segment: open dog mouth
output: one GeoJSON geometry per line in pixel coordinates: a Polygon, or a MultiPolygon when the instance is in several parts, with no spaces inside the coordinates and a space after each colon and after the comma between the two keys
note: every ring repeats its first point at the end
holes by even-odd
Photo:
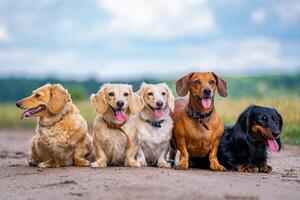
{"type": "Polygon", "coordinates": [[[280,149],[280,147],[277,141],[278,138],[279,140],[279,135],[277,138],[273,137],[272,132],[271,130],[261,127],[256,125],[256,126],[253,127],[255,131],[260,133],[260,134],[271,151],[278,152],[280,149]]]}
{"type": "Polygon", "coordinates": [[[46,106],[44,105],[39,105],[39,106],[32,108],[28,109],[24,112],[23,112],[21,116],[21,120],[26,119],[24,118],[29,118],[33,116],[35,114],[45,110],[46,108],[46,106]]]}
{"type": "Polygon", "coordinates": [[[115,113],[117,121],[118,121],[122,123],[128,120],[128,116],[126,114],[124,109],[122,108],[116,108],[118,109],[113,109],[115,113]]]}
{"type": "Polygon", "coordinates": [[[155,117],[160,118],[164,115],[164,111],[162,107],[153,108],[152,106],[148,105],[151,109],[153,112],[155,116],[155,117]]]}
{"type": "Polygon", "coordinates": [[[211,107],[212,101],[212,97],[208,96],[203,97],[197,96],[200,101],[203,108],[207,109],[211,107]]]}

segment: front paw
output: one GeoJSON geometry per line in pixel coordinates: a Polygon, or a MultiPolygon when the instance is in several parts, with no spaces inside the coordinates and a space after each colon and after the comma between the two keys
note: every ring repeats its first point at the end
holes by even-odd
{"type": "Polygon", "coordinates": [[[100,162],[94,161],[96,162],[92,162],[90,166],[93,168],[106,168],[107,167],[107,163],[105,162],[100,162]]]}
{"type": "Polygon", "coordinates": [[[140,165],[142,167],[147,167],[147,162],[144,160],[141,160],[137,161],[138,165],[140,165]]]}
{"type": "Polygon", "coordinates": [[[255,173],[259,172],[259,169],[257,167],[249,165],[242,165],[238,167],[238,171],[240,172],[249,173],[255,173]]]}
{"type": "Polygon", "coordinates": [[[219,164],[218,161],[212,161],[210,164],[210,168],[214,171],[225,171],[226,170],[224,166],[219,164]]]}
{"type": "Polygon", "coordinates": [[[48,162],[42,162],[38,164],[37,167],[40,168],[52,168],[56,166],[54,165],[51,163],[51,164],[48,162]]]}
{"type": "Polygon", "coordinates": [[[182,170],[187,170],[188,168],[188,162],[185,160],[180,160],[180,161],[175,168],[175,169],[182,170]]]}
{"type": "Polygon", "coordinates": [[[76,166],[81,167],[85,167],[90,166],[90,162],[88,160],[82,159],[76,159],[74,163],[75,165],[76,166]]]}
{"type": "Polygon", "coordinates": [[[157,166],[160,168],[171,168],[171,164],[165,161],[161,161],[163,162],[158,162],[157,166]]]}
{"type": "Polygon", "coordinates": [[[272,171],[272,167],[266,164],[261,164],[263,165],[259,166],[259,171],[257,172],[264,173],[271,173],[272,171]]]}
{"type": "Polygon", "coordinates": [[[126,159],[124,165],[126,167],[141,167],[141,164],[133,159],[126,159]]]}

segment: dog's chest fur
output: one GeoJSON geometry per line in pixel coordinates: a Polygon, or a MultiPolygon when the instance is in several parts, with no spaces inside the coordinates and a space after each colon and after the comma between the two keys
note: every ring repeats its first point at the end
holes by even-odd
{"type": "MultiPolygon", "coordinates": [[[[58,162],[63,161],[69,160],[72,158],[73,148],[72,146],[69,132],[66,130],[62,129],[62,127],[58,125],[49,128],[45,127],[39,127],[38,126],[37,131],[39,134],[38,141],[41,146],[50,154],[52,158],[58,162]]],[[[69,162],[73,162],[71,161],[66,161],[69,162]]]]}
{"type": "Polygon", "coordinates": [[[161,124],[161,128],[151,126],[151,125],[140,119],[139,119],[137,123],[138,125],[137,129],[138,133],[138,143],[144,154],[147,162],[150,163],[157,162],[158,159],[164,149],[165,148],[169,148],[170,138],[171,140],[172,135],[172,131],[173,123],[170,117],[166,117],[164,122],[161,124]]]}
{"type": "Polygon", "coordinates": [[[188,151],[190,155],[190,157],[204,157],[211,151],[213,144],[216,140],[216,139],[221,137],[223,133],[223,128],[218,124],[222,124],[221,119],[217,113],[216,112],[212,114],[211,118],[204,120],[204,121],[208,126],[209,130],[206,129],[203,125],[187,116],[186,112],[183,112],[183,115],[181,119],[184,125],[180,128],[184,129],[186,141],[186,146],[188,151]]]}

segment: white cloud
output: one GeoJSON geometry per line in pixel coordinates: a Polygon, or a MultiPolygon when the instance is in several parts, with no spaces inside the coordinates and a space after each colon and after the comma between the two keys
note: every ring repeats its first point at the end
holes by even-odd
{"type": "Polygon", "coordinates": [[[113,58],[97,57],[97,55],[87,58],[75,52],[70,51],[56,52],[41,52],[37,50],[18,49],[12,50],[0,50],[0,64],[7,67],[0,68],[0,74],[5,75],[25,75],[29,76],[38,75],[47,76],[51,75],[70,78],[85,78],[91,76],[108,80],[115,79],[121,79],[151,77],[157,78],[160,76],[170,78],[174,78],[187,71],[195,70],[200,71],[215,71],[222,74],[231,75],[237,75],[267,73],[291,73],[300,70],[300,59],[298,55],[300,48],[300,44],[282,43],[273,39],[261,37],[256,37],[237,40],[220,40],[204,45],[182,45],[170,47],[165,50],[169,53],[159,57],[153,56],[136,56],[120,58],[113,58]]]}
{"type": "Polygon", "coordinates": [[[215,33],[218,29],[213,11],[209,8],[207,0],[151,0],[153,1],[145,0],[129,0],[125,1],[113,0],[99,0],[98,5],[100,9],[108,13],[109,17],[108,21],[100,26],[101,30],[96,30],[96,34],[104,35],[103,30],[107,31],[106,35],[117,34],[126,34],[133,37],[137,36],[150,37],[175,37],[187,35],[205,35],[215,33]]]}
{"type": "Polygon", "coordinates": [[[251,13],[251,20],[256,24],[261,24],[265,22],[266,18],[266,11],[262,10],[263,9],[259,9],[254,11],[251,13]]]}
{"type": "Polygon", "coordinates": [[[299,25],[300,21],[300,1],[296,0],[292,0],[290,1],[282,1],[279,3],[275,3],[274,7],[274,11],[278,14],[282,21],[289,24],[294,23],[298,25],[299,25]]]}
{"type": "Polygon", "coordinates": [[[0,23],[0,43],[2,42],[7,43],[5,42],[10,42],[12,39],[12,37],[9,33],[7,29],[4,25],[0,23]]]}

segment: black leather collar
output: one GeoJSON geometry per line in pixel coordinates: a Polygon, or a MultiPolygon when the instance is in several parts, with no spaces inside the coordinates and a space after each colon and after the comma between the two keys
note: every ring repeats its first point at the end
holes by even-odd
{"type": "Polygon", "coordinates": [[[144,120],[143,118],[144,121],[154,127],[161,128],[161,124],[166,120],[152,121],[148,119],[144,120]]]}
{"type": "Polygon", "coordinates": [[[205,119],[210,117],[212,114],[214,110],[214,107],[211,108],[211,110],[205,113],[200,113],[195,111],[189,106],[187,106],[186,109],[187,115],[197,121],[201,124],[208,130],[209,130],[209,128],[205,122],[204,121],[205,119]]]}

